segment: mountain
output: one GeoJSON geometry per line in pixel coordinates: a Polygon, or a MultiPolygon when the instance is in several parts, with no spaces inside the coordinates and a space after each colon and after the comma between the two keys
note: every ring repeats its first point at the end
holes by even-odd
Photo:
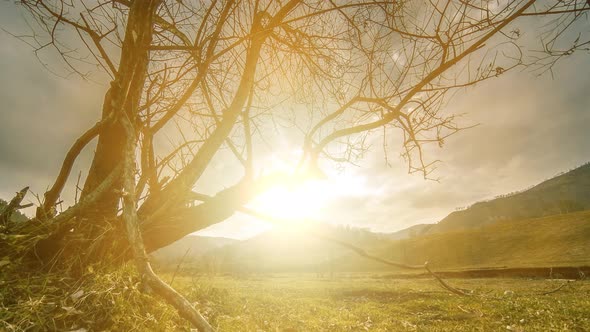
{"type": "Polygon", "coordinates": [[[189,235],[179,240],[168,246],[151,253],[151,257],[160,265],[164,266],[169,265],[176,265],[184,258],[184,262],[189,262],[194,261],[209,251],[239,242],[238,240],[231,239],[220,237],[212,237],[189,235]]]}
{"type": "Polygon", "coordinates": [[[437,224],[427,230],[426,234],[442,233],[480,227],[504,220],[516,220],[541,217],[586,210],[590,210],[590,162],[580,167],[545,181],[525,191],[501,196],[489,201],[479,202],[461,211],[456,211],[451,213],[437,224]]]}

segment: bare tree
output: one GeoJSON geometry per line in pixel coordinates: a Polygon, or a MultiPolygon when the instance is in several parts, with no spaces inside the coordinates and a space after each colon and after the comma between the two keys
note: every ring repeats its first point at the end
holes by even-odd
{"type": "MultiPolygon", "coordinates": [[[[446,138],[461,129],[454,114],[448,113],[443,107],[451,91],[497,77],[526,64],[518,24],[538,16],[559,17],[547,31],[566,31],[565,21],[577,21],[589,8],[587,1],[572,0],[558,1],[520,0],[511,1],[457,0],[424,1],[330,0],[239,1],[85,0],[20,0],[34,33],[20,37],[32,45],[37,53],[52,51],[60,55],[69,70],[84,76],[94,67],[111,78],[98,123],[81,135],[68,152],[59,173],[32,220],[11,228],[14,234],[25,235],[34,256],[46,263],[69,261],[74,252],[78,268],[105,259],[123,261],[135,256],[139,270],[151,284],[165,294],[172,294],[152,272],[145,254],[167,245],[188,234],[224,220],[285,176],[261,173],[264,144],[272,145],[272,138],[277,132],[299,142],[303,153],[289,178],[303,179],[318,172],[327,163],[350,163],[362,157],[375,137],[382,137],[384,150],[387,155],[386,135],[400,135],[400,144],[411,173],[418,172],[428,179],[437,162],[427,159],[424,146],[433,143],[442,146],[446,138]],[[195,186],[219,151],[228,150],[243,170],[243,178],[195,206],[195,186]],[[59,215],[54,210],[78,155],[94,139],[99,140],[78,202],[59,215]],[[154,144],[174,132],[175,143],[168,151],[158,150],[154,144]]],[[[185,311],[192,321],[205,327],[198,314],[185,311]]],[[[187,305],[173,295],[169,296],[177,307],[187,305]]],[[[3,250],[13,250],[7,245],[0,245],[3,250]]]]}

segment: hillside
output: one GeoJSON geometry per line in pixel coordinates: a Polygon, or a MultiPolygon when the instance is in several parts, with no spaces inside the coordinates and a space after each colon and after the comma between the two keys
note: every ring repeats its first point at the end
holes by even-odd
{"type": "Polygon", "coordinates": [[[428,229],[427,234],[443,233],[481,227],[498,221],[527,219],[586,210],[590,210],[590,162],[580,167],[543,182],[525,191],[511,195],[506,195],[489,201],[476,203],[464,210],[453,212],[443,219],[439,223],[428,229]]]}
{"type": "Polygon", "coordinates": [[[420,237],[398,241],[379,254],[391,259],[409,264],[422,264],[427,261],[437,268],[493,267],[506,266],[516,267],[535,266],[581,266],[590,264],[590,211],[586,211],[560,215],[511,221],[503,221],[476,229],[427,235],[420,237]]]}
{"type": "MultiPolygon", "coordinates": [[[[355,244],[378,256],[399,262],[414,265],[420,265],[427,261],[437,270],[488,267],[584,266],[590,264],[590,211],[511,221],[502,221],[476,229],[426,235],[393,241],[382,235],[365,231],[353,230],[336,234],[336,238],[355,244]],[[360,232],[353,238],[354,232],[360,232]]],[[[285,230],[272,230],[249,240],[238,242],[209,252],[193,263],[191,267],[201,270],[229,272],[308,272],[325,273],[343,271],[349,272],[384,271],[393,270],[388,266],[368,260],[347,249],[326,241],[313,238],[302,233],[285,230]]]]}
{"type": "Polygon", "coordinates": [[[396,232],[387,234],[387,237],[392,240],[400,240],[404,239],[411,238],[425,234],[432,227],[436,224],[417,224],[401,230],[396,232]]]}

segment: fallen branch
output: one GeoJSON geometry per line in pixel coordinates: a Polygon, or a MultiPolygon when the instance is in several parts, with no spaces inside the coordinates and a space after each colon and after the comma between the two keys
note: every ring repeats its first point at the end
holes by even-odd
{"type": "Polygon", "coordinates": [[[552,290],[545,292],[539,293],[539,295],[547,295],[558,292],[559,291],[565,287],[565,286],[569,285],[570,281],[569,280],[562,284],[558,287],[552,290]]]}
{"type": "Polygon", "coordinates": [[[462,289],[455,287],[452,286],[447,283],[435,273],[428,267],[428,262],[426,262],[424,266],[424,267],[429,273],[431,275],[440,283],[442,287],[448,290],[457,295],[464,296],[469,296],[473,295],[473,292],[469,290],[462,289]]]}

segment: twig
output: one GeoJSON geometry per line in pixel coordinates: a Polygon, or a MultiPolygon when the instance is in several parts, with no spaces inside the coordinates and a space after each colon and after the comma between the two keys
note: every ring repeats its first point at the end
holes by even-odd
{"type": "Polygon", "coordinates": [[[169,284],[172,288],[172,285],[179,270],[184,260],[190,251],[192,249],[189,247],[181,258],[178,264],[177,265],[175,270],[169,283],[169,284]]]}
{"type": "Polygon", "coordinates": [[[82,171],[79,171],[79,173],[77,179],[75,193],[74,203],[77,204],[78,202],[79,193],[82,191],[80,187],[80,182],[82,171]]]}

